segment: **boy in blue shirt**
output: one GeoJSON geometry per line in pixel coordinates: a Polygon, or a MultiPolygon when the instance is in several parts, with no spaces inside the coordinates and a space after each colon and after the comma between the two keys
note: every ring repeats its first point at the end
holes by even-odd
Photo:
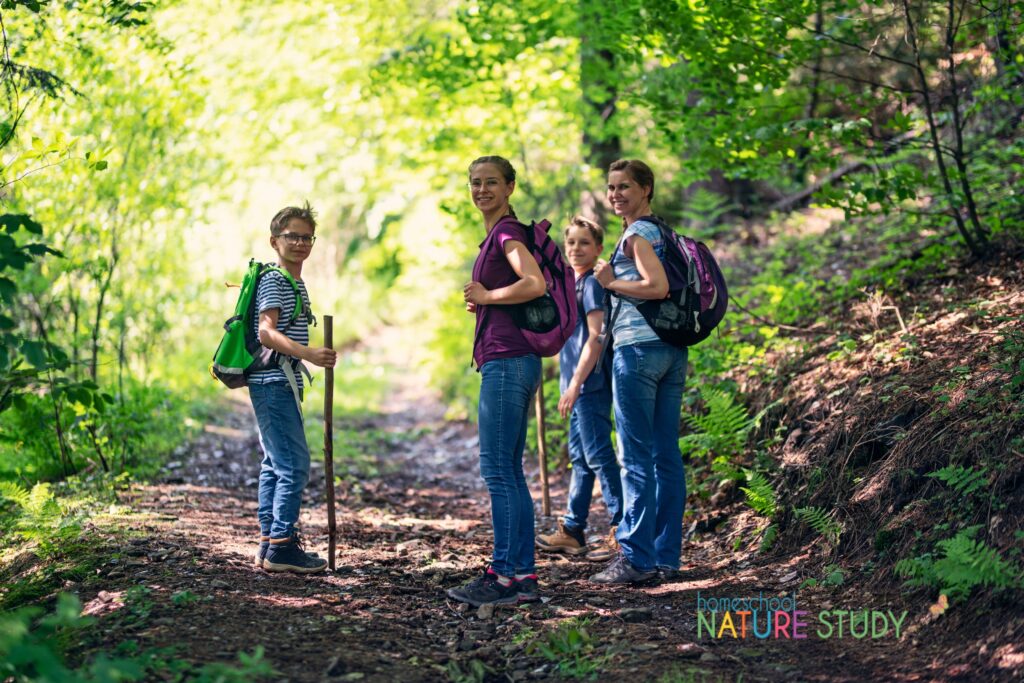
{"type": "Polygon", "coordinates": [[[537,536],[537,544],[540,550],[578,555],[586,553],[589,560],[603,561],[614,557],[618,551],[615,532],[622,515],[622,485],[620,471],[611,442],[611,409],[612,403],[611,354],[604,354],[604,366],[597,372],[595,367],[602,355],[599,338],[604,318],[604,290],[593,276],[593,268],[603,248],[603,228],[580,216],[574,216],[565,231],[565,248],[568,259],[576,273],[576,292],[579,316],[576,328],[560,353],[561,385],[562,394],[558,406],[562,418],[570,416],[569,443],[571,474],[567,511],[554,534],[537,536]],[[585,533],[594,484],[596,478],[600,478],[602,495],[611,518],[611,530],[603,546],[592,549],[587,547],[585,533]]]}
{"type": "Polygon", "coordinates": [[[258,499],[258,517],[261,530],[261,544],[255,563],[268,571],[310,573],[324,571],[327,561],[304,551],[296,528],[303,489],[308,481],[310,457],[299,404],[303,387],[302,360],[323,367],[334,367],[337,353],[329,347],[309,347],[308,325],[312,318],[308,295],[301,277],[303,263],[308,258],[315,240],[315,217],[308,204],[303,207],[288,207],[277,213],[271,222],[270,244],[278,256],[278,265],[292,276],[300,290],[301,310],[297,317],[292,315],[297,304],[294,288],[280,272],[270,271],[261,278],[256,293],[256,332],[262,345],[278,354],[283,361],[279,366],[253,373],[248,378],[249,393],[257,420],[260,441],[264,454],[259,478],[258,499]]]}

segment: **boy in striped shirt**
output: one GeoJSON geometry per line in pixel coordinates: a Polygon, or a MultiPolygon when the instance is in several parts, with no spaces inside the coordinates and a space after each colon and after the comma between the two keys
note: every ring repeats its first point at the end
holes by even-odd
{"type": "Polygon", "coordinates": [[[286,277],[277,271],[270,271],[261,278],[256,292],[257,332],[261,344],[284,358],[280,366],[251,374],[248,379],[249,393],[257,420],[260,441],[264,454],[259,477],[258,512],[262,538],[256,564],[269,571],[307,573],[324,571],[327,561],[304,552],[297,528],[302,491],[308,480],[310,457],[304,432],[300,404],[303,385],[302,360],[323,367],[333,367],[336,362],[336,352],[328,347],[313,348],[309,346],[308,326],[312,318],[308,295],[301,277],[302,267],[314,244],[316,221],[312,210],[307,203],[303,208],[289,207],[277,213],[271,222],[270,244],[278,256],[278,265],[291,275],[299,289],[301,308],[298,317],[294,315],[297,302],[295,291],[286,277]]]}

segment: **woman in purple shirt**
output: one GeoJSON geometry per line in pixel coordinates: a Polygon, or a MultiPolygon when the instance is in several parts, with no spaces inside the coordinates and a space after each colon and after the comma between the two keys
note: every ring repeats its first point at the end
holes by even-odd
{"type": "Polygon", "coordinates": [[[515,188],[515,170],[505,158],[485,155],[469,165],[469,184],[473,201],[482,216],[485,237],[473,269],[473,279],[463,287],[467,311],[477,316],[473,358],[482,378],[478,418],[481,472],[490,494],[494,539],[492,562],[483,575],[462,586],[448,590],[448,596],[474,606],[535,601],[539,599],[534,560],[534,504],[525,480],[522,464],[530,399],[540,382],[541,362],[513,321],[507,307],[537,298],[545,293],[547,287],[537,263],[526,247],[527,228],[516,219],[508,200],[515,188]]]}

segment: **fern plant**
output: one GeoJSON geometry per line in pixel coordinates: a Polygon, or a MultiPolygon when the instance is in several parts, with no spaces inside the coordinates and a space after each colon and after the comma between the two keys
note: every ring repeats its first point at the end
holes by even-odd
{"type": "Polygon", "coordinates": [[[940,541],[936,545],[940,552],[938,560],[930,553],[911,558],[905,558],[896,563],[894,570],[898,576],[908,579],[904,585],[908,587],[926,586],[936,587],[954,601],[965,600],[976,586],[1012,587],[1022,585],[1020,568],[1002,557],[996,549],[974,538],[982,525],[974,525],[960,531],[954,537],[940,541]]]}
{"type": "Polygon", "coordinates": [[[816,531],[834,546],[838,546],[839,540],[843,530],[842,525],[834,519],[832,514],[819,507],[801,507],[793,509],[795,516],[816,531]]]}
{"type": "Polygon", "coordinates": [[[684,413],[683,419],[692,431],[680,438],[679,445],[683,453],[703,457],[712,454],[720,458],[731,458],[741,453],[751,431],[757,427],[763,417],[775,404],[767,406],[751,418],[745,406],[735,402],[734,394],[718,389],[711,388],[704,391],[703,396],[707,410],[705,414],[684,413]]]}
{"type": "Polygon", "coordinates": [[[981,469],[967,468],[957,465],[950,465],[934,472],[927,474],[928,477],[938,479],[950,487],[960,496],[967,497],[988,485],[987,474],[987,469],[983,467],[981,469]]]}
{"type": "Polygon", "coordinates": [[[6,498],[14,503],[17,509],[14,525],[15,532],[21,537],[31,541],[37,541],[43,553],[47,553],[54,549],[60,542],[77,536],[81,528],[78,517],[61,507],[54,496],[48,483],[37,483],[30,490],[12,482],[0,482],[0,497],[6,498]]]}
{"type": "Polygon", "coordinates": [[[748,487],[740,487],[745,495],[745,502],[759,514],[769,518],[773,518],[777,510],[775,490],[767,479],[764,474],[746,469],[746,476],[748,483],[748,487]]]}
{"type": "Polygon", "coordinates": [[[776,524],[771,524],[765,528],[758,551],[763,553],[768,551],[774,543],[778,534],[778,528],[776,524]]]}

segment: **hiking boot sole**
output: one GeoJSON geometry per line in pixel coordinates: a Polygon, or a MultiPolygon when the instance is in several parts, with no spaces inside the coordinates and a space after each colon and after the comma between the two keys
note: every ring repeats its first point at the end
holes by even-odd
{"type": "Polygon", "coordinates": [[[307,574],[322,572],[327,568],[327,562],[313,567],[303,567],[295,565],[273,563],[269,559],[264,559],[263,564],[263,568],[269,572],[281,573],[288,572],[307,574]]]}
{"type": "Polygon", "coordinates": [[[614,559],[618,551],[599,552],[591,551],[586,554],[585,559],[594,562],[607,562],[614,559]]]}
{"type": "Polygon", "coordinates": [[[590,551],[586,546],[578,548],[571,548],[563,546],[547,545],[543,543],[538,539],[536,542],[537,547],[541,550],[548,552],[562,553],[574,556],[582,555],[590,551]]]}
{"type": "Polygon", "coordinates": [[[452,588],[445,593],[452,599],[461,602],[469,604],[474,607],[479,607],[485,604],[497,605],[516,604],[520,601],[520,594],[515,594],[492,601],[483,601],[475,600],[463,594],[456,588],[452,588]]]}

